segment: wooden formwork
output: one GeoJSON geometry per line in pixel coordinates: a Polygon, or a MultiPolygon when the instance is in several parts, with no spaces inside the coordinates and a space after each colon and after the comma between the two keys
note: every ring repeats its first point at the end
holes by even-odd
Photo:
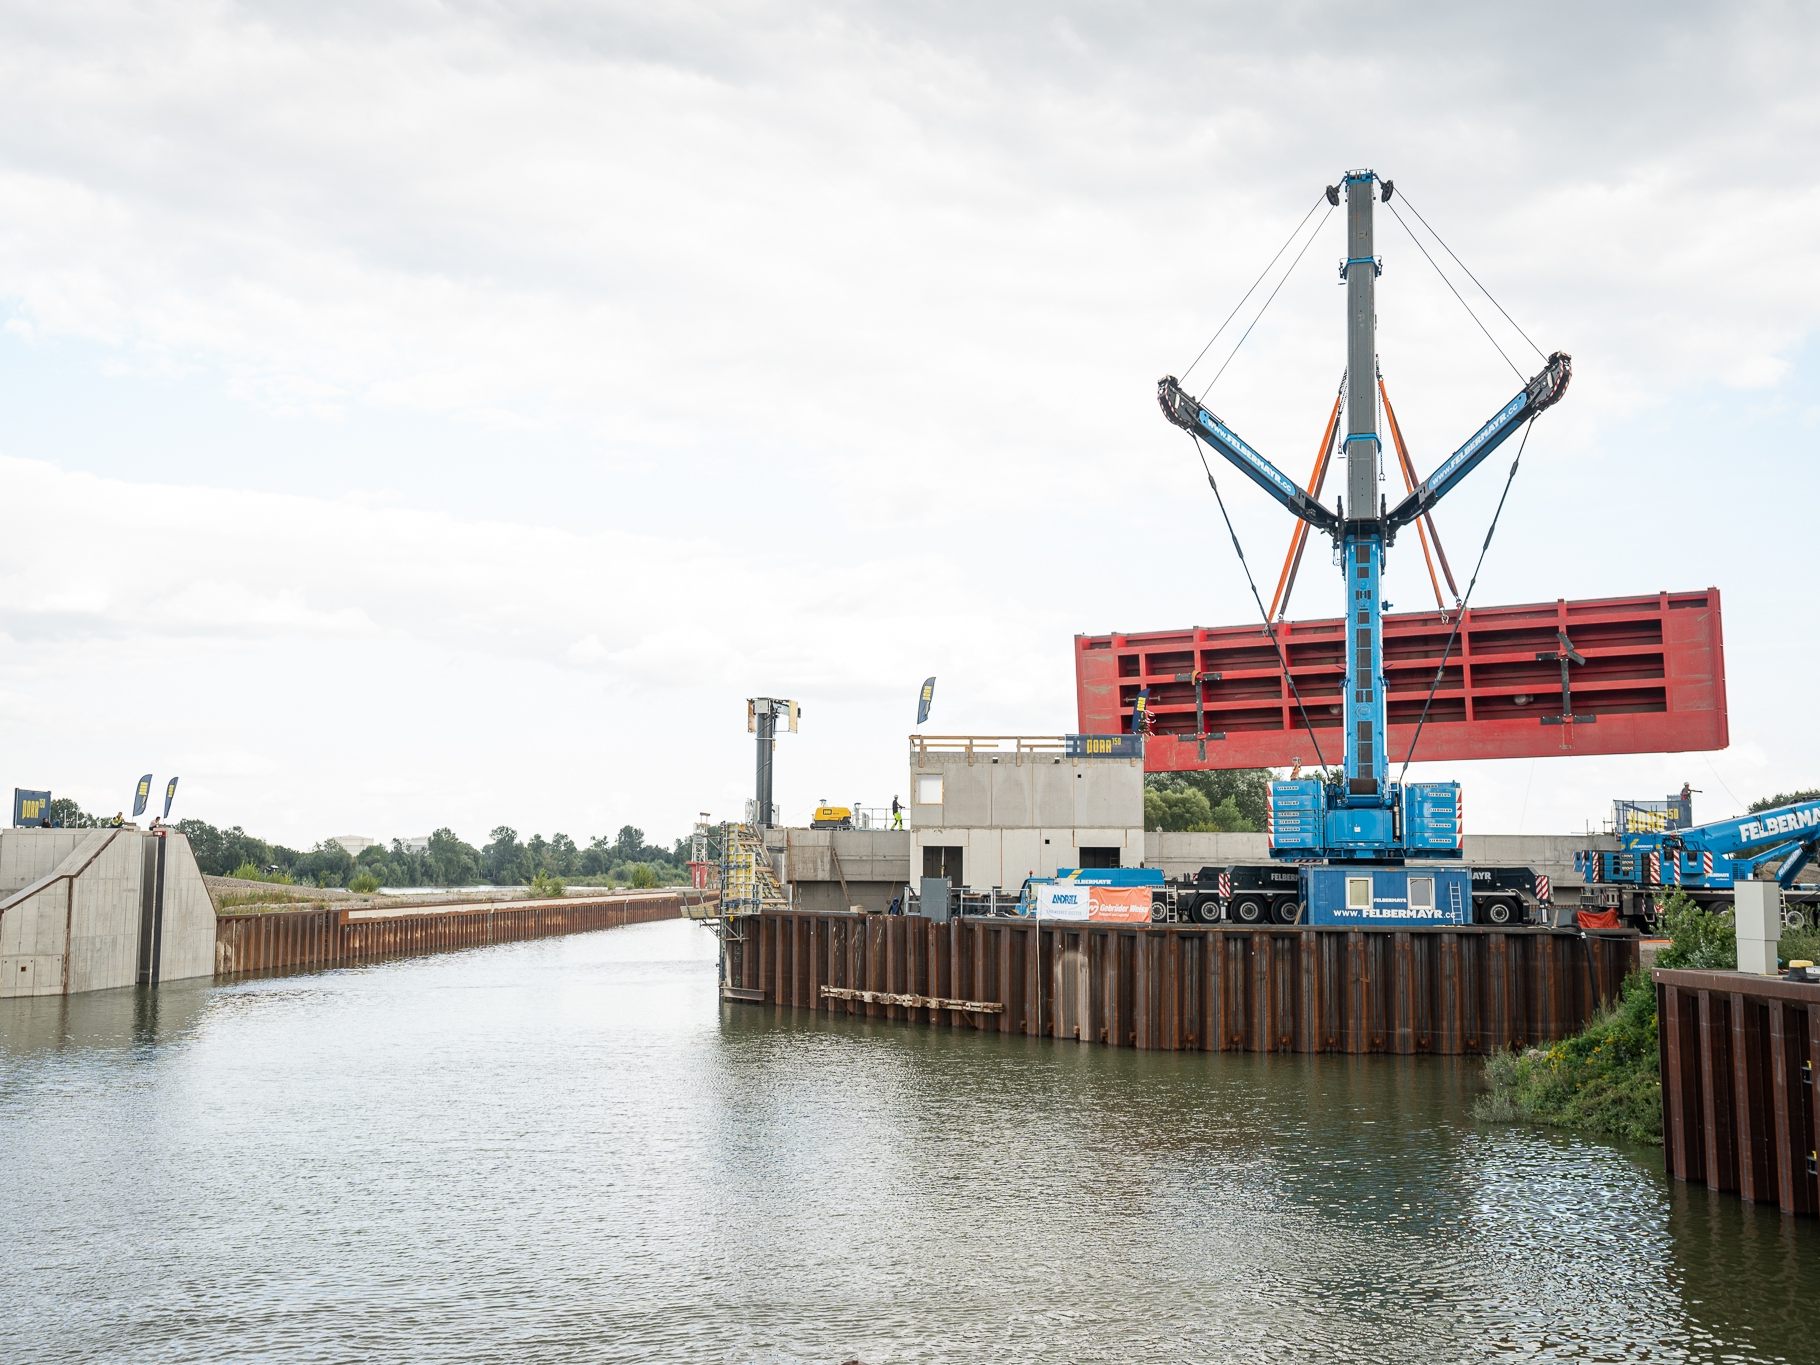
{"type": "Polygon", "coordinates": [[[619,896],[473,905],[321,909],[217,916],[216,975],[325,966],[384,957],[411,955],[580,932],[680,917],[685,895],[669,892],[619,896]]]}
{"type": "Polygon", "coordinates": [[[1735,1194],[1747,1201],[1776,1204],[1786,1214],[1820,1215],[1820,1083],[1820,986],[1725,972],[1656,970],[1666,1163],[1673,1177],[1735,1194]]]}
{"type": "Polygon", "coordinates": [[[1451,1055],[1485,1053],[1564,1037],[1580,1029],[1639,961],[1635,934],[1477,928],[1392,931],[1315,928],[1032,923],[1023,919],[967,918],[939,924],[919,916],[771,912],[746,921],[742,940],[727,942],[726,984],[742,998],[834,1014],[1160,1050],[1451,1055]],[[921,1005],[862,998],[860,994],[920,997],[921,1005]],[[963,1009],[940,1003],[961,1001],[999,1009],[963,1009]]]}

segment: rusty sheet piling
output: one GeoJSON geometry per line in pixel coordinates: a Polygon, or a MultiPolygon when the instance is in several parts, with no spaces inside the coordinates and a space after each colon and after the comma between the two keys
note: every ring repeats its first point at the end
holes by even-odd
{"type": "Polygon", "coordinates": [[[663,892],[613,896],[476,904],[321,909],[217,916],[216,975],[331,966],[386,957],[412,955],[581,932],[680,917],[685,899],[695,900],[693,893],[663,892]]]}
{"type": "Polygon", "coordinates": [[[1786,1214],[1820,1215],[1820,1041],[1820,987],[1730,972],[1659,970],[1654,973],[1657,994],[1666,1164],[1674,1178],[1778,1207],[1786,1214]]]}
{"type": "Polygon", "coordinates": [[[963,918],[942,925],[920,917],[776,911],[747,920],[741,939],[726,942],[726,997],[833,1014],[1159,1050],[1478,1055],[1555,1039],[1577,1032],[1639,962],[1636,934],[1481,928],[1368,931],[1324,928],[1031,923],[1020,919],[963,918]],[[996,1011],[941,1008],[955,999],[997,1005],[996,1011]],[[889,1002],[889,996],[930,998],[934,1007],[889,1002]]]}

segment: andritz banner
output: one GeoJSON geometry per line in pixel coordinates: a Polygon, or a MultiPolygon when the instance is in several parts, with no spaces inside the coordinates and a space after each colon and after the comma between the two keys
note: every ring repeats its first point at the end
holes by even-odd
{"type": "Polygon", "coordinates": [[[1119,887],[1087,885],[1074,881],[1038,885],[1036,906],[1038,918],[1049,920],[1063,920],[1129,922],[1149,922],[1151,917],[1152,893],[1149,887],[1119,887]]]}
{"type": "Polygon", "coordinates": [[[174,776],[168,781],[163,810],[163,818],[168,821],[179,779],[174,776]]]}
{"type": "Polygon", "coordinates": [[[139,781],[136,788],[133,810],[133,815],[136,819],[143,814],[148,804],[153,775],[147,772],[139,781]]]}
{"type": "Polygon", "coordinates": [[[12,825],[16,828],[41,826],[49,818],[52,796],[50,791],[34,791],[15,788],[12,825]]]}
{"type": "Polygon", "coordinates": [[[924,683],[920,691],[916,723],[921,726],[928,718],[931,710],[933,694],[936,679],[932,675],[924,683]]]}

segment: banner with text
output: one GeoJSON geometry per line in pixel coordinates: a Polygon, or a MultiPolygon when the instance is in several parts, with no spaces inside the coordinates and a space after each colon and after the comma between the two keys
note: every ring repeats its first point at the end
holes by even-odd
{"type": "Polygon", "coordinates": [[[1042,919],[1115,922],[1146,923],[1151,919],[1152,893],[1148,886],[1120,887],[1084,885],[1074,880],[1038,885],[1036,904],[1038,918],[1042,919]]]}
{"type": "Polygon", "coordinates": [[[15,788],[12,824],[16,828],[41,826],[49,820],[52,796],[50,791],[35,791],[15,788]]]}

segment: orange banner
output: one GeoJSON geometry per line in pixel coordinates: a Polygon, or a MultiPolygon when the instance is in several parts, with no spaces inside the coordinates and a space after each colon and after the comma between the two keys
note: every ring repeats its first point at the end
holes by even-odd
{"type": "Polygon", "coordinates": [[[1088,918],[1093,921],[1131,922],[1148,923],[1151,919],[1152,893],[1149,887],[1095,887],[1087,888],[1091,897],[1088,918]]]}

